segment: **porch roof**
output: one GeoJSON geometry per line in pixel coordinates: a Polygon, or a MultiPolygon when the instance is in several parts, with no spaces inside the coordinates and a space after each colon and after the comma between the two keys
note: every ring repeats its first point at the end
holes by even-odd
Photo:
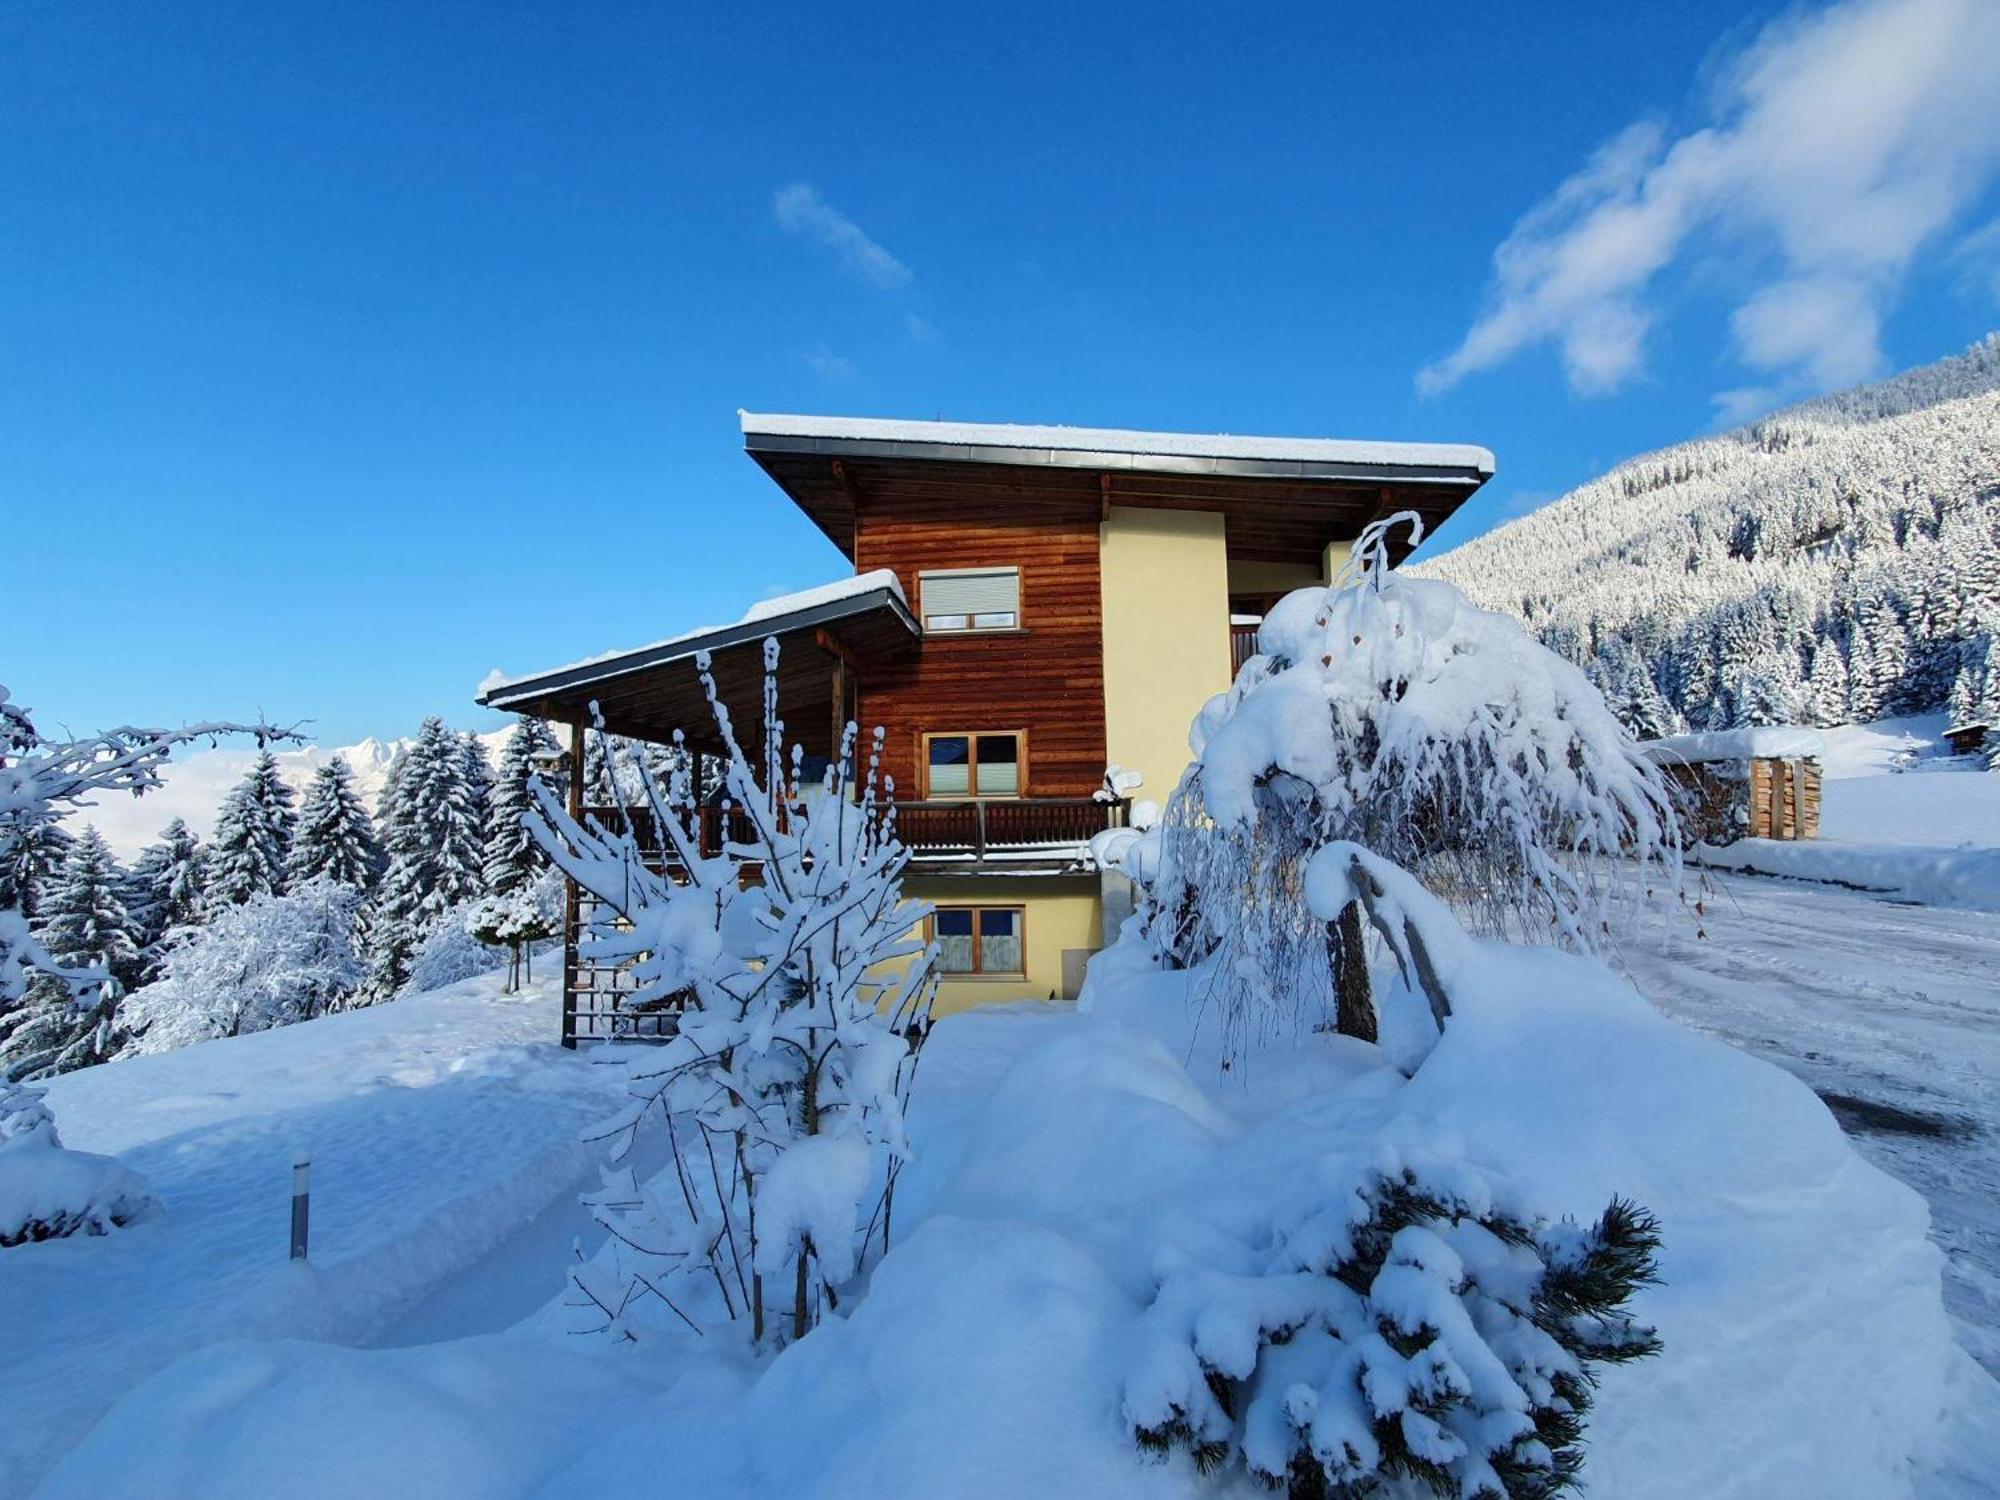
{"type": "Polygon", "coordinates": [[[892,572],[879,571],[759,604],[734,625],[706,628],[633,649],[609,653],[528,676],[487,680],[476,699],[484,706],[574,724],[591,722],[594,703],[610,733],[665,743],[680,728],[692,744],[710,744],[715,734],[695,658],[706,651],[719,694],[746,733],[761,703],[764,640],[775,637],[779,645],[779,713],[787,722],[787,739],[818,755],[831,751],[837,663],[857,667],[892,660],[915,648],[923,635],[892,572]]]}

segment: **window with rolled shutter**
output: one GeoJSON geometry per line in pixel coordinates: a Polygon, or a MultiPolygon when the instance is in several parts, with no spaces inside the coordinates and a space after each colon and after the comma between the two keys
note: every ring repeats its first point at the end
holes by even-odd
{"type": "Polygon", "coordinates": [[[919,597],[926,631],[965,631],[1019,628],[1020,620],[1020,576],[1018,568],[954,569],[919,573],[919,597]]]}

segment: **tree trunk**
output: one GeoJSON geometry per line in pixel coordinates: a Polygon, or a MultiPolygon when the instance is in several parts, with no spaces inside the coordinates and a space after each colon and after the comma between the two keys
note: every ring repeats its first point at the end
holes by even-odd
{"type": "Polygon", "coordinates": [[[1341,1034],[1372,1042],[1378,1041],[1378,1021],[1367,965],[1364,927],[1360,902],[1348,902],[1338,919],[1328,927],[1328,948],[1336,995],[1336,1030],[1341,1034]]]}

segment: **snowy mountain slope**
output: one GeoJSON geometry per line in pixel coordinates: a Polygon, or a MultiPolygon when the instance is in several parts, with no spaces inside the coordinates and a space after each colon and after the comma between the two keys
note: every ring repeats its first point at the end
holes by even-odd
{"type": "Polygon", "coordinates": [[[1939,708],[1982,632],[1990,638],[2000,615],[2000,333],[1956,356],[1887,381],[1783,410],[1745,427],[1636,458],[1535,512],[1412,569],[1457,584],[1479,603],[1523,617],[1551,645],[1598,669],[1614,701],[1653,692],[1697,729],[1790,719],[1832,725],[1939,708]]]}
{"type": "MultiPolygon", "coordinates": [[[[227,742],[217,747],[192,749],[176,756],[164,771],[162,788],[142,798],[106,799],[72,822],[93,822],[121,860],[131,860],[173,817],[181,817],[203,841],[211,836],[216,813],[224,797],[256,760],[256,749],[227,742]]],[[[304,746],[275,751],[282,777],[300,795],[316,770],[334,756],[344,757],[355,776],[356,789],[371,813],[396,755],[413,743],[410,737],[384,741],[370,736],[353,745],[341,747],[304,746]]],[[[490,759],[496,761],[511,728],[504,727],[478,736],[490,759]]]]}

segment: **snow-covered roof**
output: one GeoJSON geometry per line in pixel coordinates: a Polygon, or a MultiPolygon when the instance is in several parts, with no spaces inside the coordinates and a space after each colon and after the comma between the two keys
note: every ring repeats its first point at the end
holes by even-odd
{"type": "Polygon", "coordinates": [[[508,697],[525,688],[540,692],[555,686],[573,687],[590,680],[731,645],[777,631],[821,623],[823,619],[889,602],[906,620],[913,634],[919,633],[895,571],[878,569],[795,592],[774,596],[754,604],[732,625],[703,627],[637,647],[608,651],[559,666],[520,676],[507,676],[495,670],[479,685],[479,701],[491,707],[505,707],[508,697]]]}
{"type": "MultiPolygon", "coordinates": [[[[1234,462],[1295,466],[1300,473],[1355,469],[1455,471],[1484,478],[1494,473],[1494,455],[1484,447],[1469,445],[1174,433],[1047,425],[996,424],[755,413],[738,412],[746,439],[780,439],[828,445],[867,444],[950,450],[1006,450],[1011,461],[1140,469],[1161,465],[1179,471],[1234,462]]],[[[924,456],[963,457],[967,454],[946,451],[924,456]]]]}
{"type": "Polygon", "coordinates": [[[1819,759],[1824,753],[1824,739],[1817,731],[1797,726],[1761,726],[1722,731],[1683,734],[1642,742],[1639,749],[1656,763],[1687,763],[1760,759],[1819,759]]]}

